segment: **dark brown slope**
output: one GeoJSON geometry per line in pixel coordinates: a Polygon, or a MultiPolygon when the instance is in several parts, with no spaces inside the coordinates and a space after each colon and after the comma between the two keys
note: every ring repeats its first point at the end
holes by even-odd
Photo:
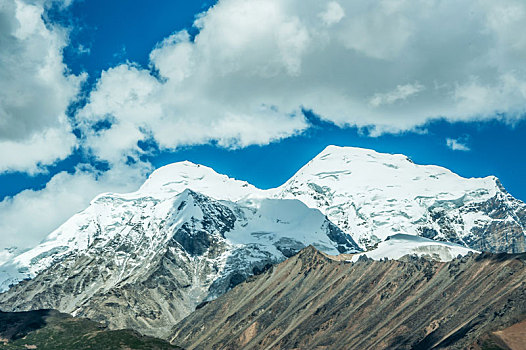
{"type": "Polygon", "coordinates": [[[174,329],[172,343],[191,349],[421,349],[462,348],[485,349],[492,344],[505,350],[507,345],[491,332],[509,327],[526,319],[526,255],[485,254],[467,256],[448,263],[438,263],[412,257],[403,261],[381,261],[361,260],[354,264],[332,260],[310,247],[271,270],[240,285],[225,295],[199,309],[179,323],[174,329]]]}

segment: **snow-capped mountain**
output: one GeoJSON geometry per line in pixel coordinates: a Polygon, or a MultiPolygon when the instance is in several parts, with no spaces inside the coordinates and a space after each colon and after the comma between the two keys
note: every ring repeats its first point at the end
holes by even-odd
{"type": "Polygon", "coordinates": [[[318,208],[334,223],[353,237],[356,242],[366,249],[371,248],[389,236],[399,233],[417,235],[436,240],[449,241],[478,250],[497,252],[526,252],[526,205],[506,192],[496,177],[474,178],[463,178],[445,168],[431,165],[416,165],[404,155],[384,154],[362,148],[329,146],[301,169],[281,187],[270,191],[276,198],[296,198],[313,208],[318,208]]]}
{"type": "MultiPolygon", "coordinates": [[[[15,286],[0,296],[1,309],[20,310],[52,308],[75,315],[108,322],[114,328],[134,328],[144,333],[159,336],[169,329],[171,324],[187,315],[201,303],[219,296],[248,277],[284,260],[310,244],[329,254],[358,252],[359,249],[350,236],[344,233],[317,210],[309,208],[297,200],[265,199],[245,199],[237,202],[219,201],[189,189],[178,192],[164,191],[166,186],[150,190],[146,196],[144,188],[156,182],[156,173],[138,192],[123,195],[109,194],[98,196],[86,210],[74,216],[48,237],[46,241],[0,268],[11,277],[8,283],[25,278],[33,278],[15,286]]],[[[180,164],[183,169],[188,165],[180,164]]]]}
{"type": "Polygon", "coordinates": [[[416,235],[436,240],[453,242],[476,250],[509,253],[526,251],[526,205],[506,192],[498,179],[493,176],[482,178],[464,178],[443,167],[415,164],[407,156],[379,153],[372,150],[350,147],[328,146],[283,185],[273,189],[261,190],[245,182],[229,178],[206,167],[187,162],[173,164],[157,170],[140,190],[146,192],[160,189],[165,193],[179,192],[187,187],[214,198],[235,201],[245,198],[279,198],[298,199],[310,207],[318,209],[359,244],[363,249],[370,249],[386,238],[397,233],[416,235]]]}
{"type": "Polygon", "coordinates": [[[358,148],[329,146],[283,185],[275,189],[261,190],[247,183],[217,173],[210,168],[188,162],[175,163],[156,170],[138,191],[126,194],[103,194],[95,198],[88,208],[72,217],[36,247],[0,265],[0,290],[27,278],[0,296],[0,308],[6,311],[49,308],[109,322],[113,327],[130,327],[152,335],[163,335],[170,325],[188,314],[204,301],[213,299],[247,278],[290,256],[309,244],[328,254],[356,253],[363,249],[376,249],[366,254],[373,257],[387,256],[392,258],[415,253],[441,260],[448,260],[473,249],[512,252],[525,251],[526,205],[507,193],[496,178],[465,179],[442,167],[413,164],[406,156],[385,154],[358,148]]]}

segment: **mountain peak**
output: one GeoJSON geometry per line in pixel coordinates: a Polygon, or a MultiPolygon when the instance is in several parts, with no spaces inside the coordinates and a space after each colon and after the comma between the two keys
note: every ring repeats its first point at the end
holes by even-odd
{"type": "Polygon", "coordinates": [[[211,168],[193,163],[189,161],[183,161],[166,165],[159,168],[152,172],[139,191],[159,190],[168,185],[174,182],[181,181],[184,179],[187,181],[194,180],[203,180],[206,176],[211,178],[224,176],[217,173],[211,168]]]}
{"type": "Polygon", "coordinates": [[[329,145],[323,149],[314,159],[322,158],[325,159],[329,158],[340,159],[343,157],[360,157],[381,158],[397,158],[402,160],[411,162],[408,157],[402,154],[396,154],[384,153],[378,152],[374,150],[365,148],[348,146],[343,146],[329,145]]]}
{"type": "Polygon", "coordinates": [[[301,269],[303,272],[308,271],[315,266],[322,265],[335,260],[329,256],[316,248],[315,246],[310,245],[298,252],[296,256],[289,263],[295,264],[297,260],[303,264],[301,269]]]}
{"type": "Polygon", "coordinates": [[[137,192],[142,195],[149,195],[163,198],[173,196],[187,189],[202,193],[216,199],[238,200],[260,190],[244,181],[238,180],[218,173],[210,167],[193,163],[189,161],[183,161],[174,163],[159,168],[152,173],[137,192]]]}
{"type": "Polygon", "coordinates": [[[393,192],[399,189],[412,199],[416,196],[443,197],[460,197],[464,194],[482,189],[491,192],[490,195],[494,195],[499,188],[497,178],[490,176],[483,178],[464,178],[443,167],[432,165],[419,165],[414,163],[406,156],[402,154],[395,154],[381,153],[368,149],[353,147],[341,147],[332,145],[327,147],[312,160],[299,170],[283,187],[293,182],[306,184],[315,183],[321,187],[326,186],[336,192],[342,190],[346,192],[367,191],[393,192]]]}
{"type": "Polygon", "coordinates": [[[470,179],[463,178],[442,167],[412,164],[404,155],[384,154],[360,148],[329,146],[280,188],[260,190],[245,182],[219,174],[209,167],[185,161],[168,165],[155,171],[137,192],[126,194],[107,194],[99,196],[88,208],[74,216],[49,235],[45,242],[0,266],[0,289],[29,276],[34,279],[17,285],[0,295],[0,304],[13,309],[51,307],[89,317],[99,317],[105,309],[111,316],[112,325],[123,328],[131,327],[161,335],[176,320],[185,316],[202,301],[216,298],[251,275],[256,274],[304,249],[290,261],[306,276],[319,274],[319,267],[327,261],[354,260],[349,255],[332,257],[339,253],[353,254],[365,248],[377,248],[365,253],[363,259],[388,257],[392,259],[415,253],[438,260],[449,260],[473,250],[525,252],[526,206],[499,189],[496,178],[470,179]],[[164,314],[158,314],[157,310],[171,310],[164,314]]]}

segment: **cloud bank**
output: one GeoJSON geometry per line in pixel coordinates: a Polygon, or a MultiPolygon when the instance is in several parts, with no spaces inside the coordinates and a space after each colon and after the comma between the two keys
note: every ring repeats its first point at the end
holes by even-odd
{"type": "Polygon", "coordinates": [[[86,132],[86,142],[100,158],[114,162],[127,156],[141,154],[136,141],[155,138],[161,148],[169,149],[184,145],[216,141],[221,147],[236,147],[266,143],[301,132],[309,127],[301,111],[306,109],[339,126],[367,127],[374,134],[411,130],[434,118],[445,118],[451,121],[487,119],[505,115],[509,120],[522,117],[526,103],[526,42],[521,33],[526,24],[526,2],[515,0],[500,1],[462,0],[457,2],[386,0],[367,1],[261,0],[222,0],[194,21],[199,33],[193,38],[185,31],[175,33],[164,40],[151,52],[148,70],[127,63],[106,71],[91,95],[90,103],[77,115],[86,132]],[[93,132],[91,125],[108,120],[113,123],[111,129],[93,132]]]}
{"type": "Polygon", "coordinates": [[[460,0],[456,2],[391,0],[345,0],[322,2],[310,0],[222,0],[194,20],[197,33],[194,38],[185,30],[170,34],[151,51],[149,67],[141,67],[131,62],[104,71],[89,96],[89,103],[75,115],[73,127],[65,115],[66,108],[75,98],[84,77],[70,74],[62,60],[62,50],[68,44],[67,31],[42,20],[45,6],[52,0],[2,0],[0,38],[3,49],[0,54],[0,148],[13,151],[0,153],[0,171],[17,170],[32,172],[67,156],[74,147],[79,147],[112,164],[138,159],[145,151],[138,145],[138,141],[151,140],[162,149],[173,149],[180,146],[216,142],[219,146],[235,148],[256,144],[261,145],[300,133],[310,127],[302,112],[308,110],[341,127],[354,126],[368,129],[371,135],[411,130],[435,118],[445,118],[451,121],[502,118],[512,121],[523,117],[526,104],[526,40],[521,33],[526,24],[526,3],[519,0],[460,0]],[[74,126],[83,131],[79,140],[71,131],[74,126]]]}

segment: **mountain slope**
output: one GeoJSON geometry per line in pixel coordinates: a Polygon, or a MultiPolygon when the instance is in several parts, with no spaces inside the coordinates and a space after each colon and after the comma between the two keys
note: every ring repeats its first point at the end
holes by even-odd
{"type": "Polygon", "coordinates": [[[0,312],[0,349],[41,349],[46,350],[57,349],[100,349],[115,350],[120,349],[124,350],[139,349],[149,350],[174,349],[181,349],[162,340],[143,336],[131,330],[120,330],[112,331],[100,324],[86,319],[74,318],[66,314],[60,313],[54,310],[38,310],[29,312],[13,313],[6,313],[0,312]]]}
{"type": "MultiPolygon", "coordinates": [[[[375,261],[362,258],[355,264],[332,259],[310,247],[263,274],[250,279],[196,311],[175,326],[171,342],[189,349],[426,349],[460,349],[473,344],[484,345],[494,340],[492,331],[501,330],[502,335],[510,334],[509,327],[526,319],[526,255],[471,254],[448,263],[433,262],[425,259],[407,257],[402,261],[375,261]]],[[[521,340],[526,341],[523,333],[521,340]]]]}
{"type": "Polygon", "coordinates": [[[526,205],[506,192],[496,177],[465,179],[442,167],[415,164],[405,156],[379,153],[372,150],[350,147],[329,146],[308,163],[283,185],[270,191],[271,195],[278,198],[292,198],[299,199],[310,207],[320,209],[328,218],[345,232],[351,234],[356,242],[365,248],[370,248],[387,237],[397,233],[417,235],[437,240],[453,242],[476,250],[513,253],[526,251],[526,205]]]}
{"type": "Polygon", "coordinates": [[[260,272],[311,244],[330,254],[358,252],[358,248],[351,238],[336,227],[317,210],[309,208],[297,200],[255,199],[241,203],[219,201],[190,190],[185,190],[181,193],[159,198],[145,196],[141,193],[98,196],[89,208],[73,217],[56,231],[41,245],[17,257],[10,269],[17,271],[13,278],[30,277],[0,295],[0,308],[5,311],[22,311],[36,309],[55,309],[75,315],[106,322],[113,328],[132,328],[149,335],[164,336],[172,324],[189,314],[202,302],[219,296],[251,275],[260,272]]]}

